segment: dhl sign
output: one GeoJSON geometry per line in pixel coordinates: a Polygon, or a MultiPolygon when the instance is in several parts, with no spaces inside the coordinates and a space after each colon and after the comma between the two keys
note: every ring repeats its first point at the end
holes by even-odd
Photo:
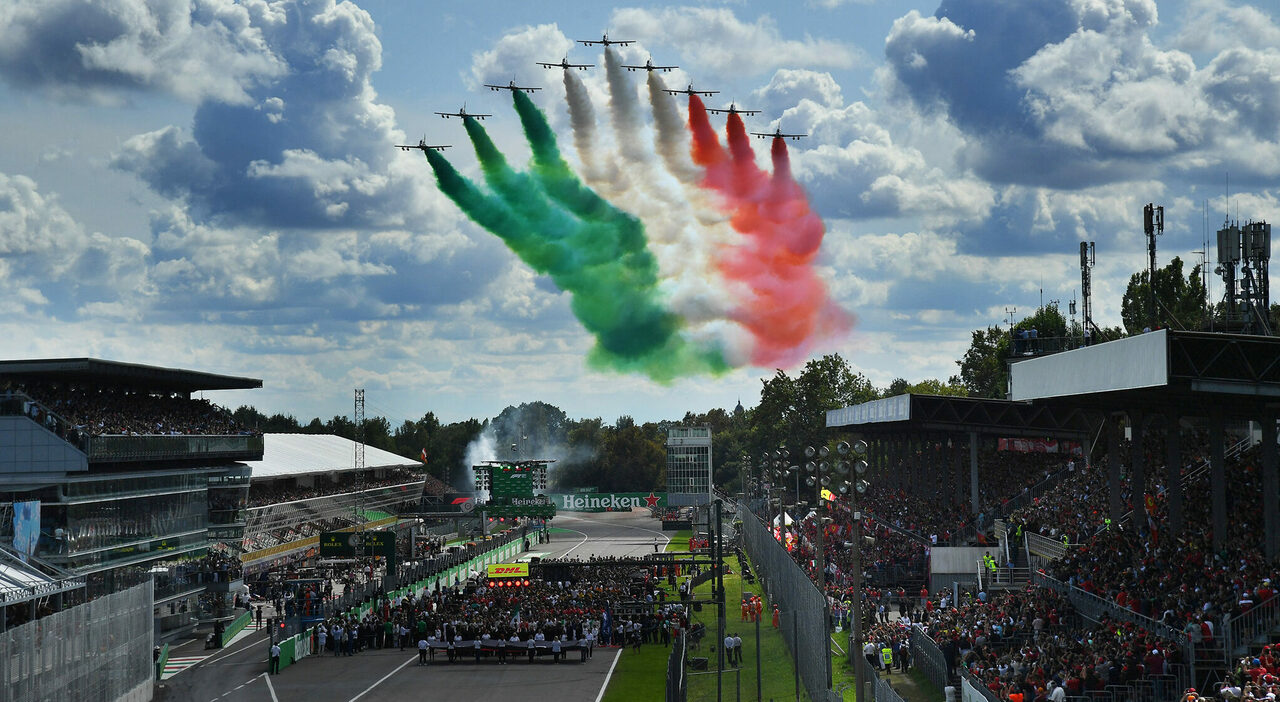
{"type": "Polygon", "coordinates": [[[508,563],[506,564],[491,564],[487,566],[487,578],[529,578],[529,563],[508,563]]]}

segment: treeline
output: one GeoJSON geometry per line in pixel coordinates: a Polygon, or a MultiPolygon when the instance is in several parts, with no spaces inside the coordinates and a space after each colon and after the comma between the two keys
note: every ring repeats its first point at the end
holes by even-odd
{"type": "MultiPolygon", "coordinates": [[[[559,407],[536,401],[508,407],[495,418],[443,423],[431,412],[393,428],[385,417],[366,418],[363,429],[364,443],[415,460],[426,454],[428,472],[459,489],[468,489],[470,463],[496,458],[532,458],[554,460],[552,475],[553,487],[565,490],[591,486],[607,492],[663,490],[666,484],[666,434],[671,426],[707,426],[712,430],[714,481],[719,485],[736,488],[744,472],[766,451],[785,444],[799,448],[820,441],[826,410],[906,392],[967,395],[957,376],[946,382],[930,380],[915,384],[899,379],[878,390],[863,375],[853,372],[843,358],[835,354],[810,361],[795,378],[780,370],[764,381],[755,407],[713,408],[700,413],[688,412],[681,418],[637,424],[631,416],[621,416],[608,423],[601,417],[572,419],[559,407]]],[[[241,406],[233,414],[240,423],[271,433],[335,434],[355,441],[358,429],[348,416],[336,416],[324,422],[318,417],[304,423],[286,414],[264,415],[251,406],[241,406]]]]}

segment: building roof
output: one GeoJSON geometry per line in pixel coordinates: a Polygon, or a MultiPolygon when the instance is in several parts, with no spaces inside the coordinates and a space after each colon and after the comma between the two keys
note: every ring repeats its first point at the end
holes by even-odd
{"type": "MultiPolygon", "coordinates": [[[[243,461],[251,468],[252,474],[251,480],[265,479],[350,470],[354,469],[354,453],[357,442],[334,435],[298,434],[269,434],[264,434],[264,458],[259,461],[243,461]]],[[[365,469],[416,466],[418,461],[370,446],[365,445],[365,469]]]]}
{"type": "Polygon", "coordinates": [[[177,392],[193,392],[203,390],[244,389],[262,388],[262,379],[242,377],[89,358],[0,360],[0,376],[21,379],[74,381],[126,386],[133,388],[177,392]]]}

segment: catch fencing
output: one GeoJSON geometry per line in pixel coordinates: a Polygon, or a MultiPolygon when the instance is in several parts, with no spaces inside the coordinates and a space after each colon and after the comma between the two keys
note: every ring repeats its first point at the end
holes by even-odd
{"type": "Polygon", "coordinates": [[[770,601],[778,607],[780,614],[780,631],[791,653],[800,679],[811,700],[822,702],[840,699],[831,688],[831,660],[825,598],[813,582],[759,519],[744,507],[738,509],[744,546],[755,567],[756,574],[770,601]]]}
{"type": "Polygon", "coordinates": [[[676,634],[668,661],[666,693],[666,702],[685,702],[687,698],[687,679],[686,668],[687,648],[685,632],[681,631],[676,634]]]}
{"type": "Polygon", "coordinates": [[[926,633],[921,625],[913,624],[911,628],[910,642],[911,650],[911,659],[914,666],[923,673],[938,690],[944,690],[951,684],[950,675],[950,669],[944,653],[935,641],[926,633]]]}
{"type": "Polygon", "coordinates": [[[153,601],[152,584],[150,580],[131,588],[93,600],[0,633],[0,699],[27,702],[102,702],[151,700],[153,688],[153,601]]]}

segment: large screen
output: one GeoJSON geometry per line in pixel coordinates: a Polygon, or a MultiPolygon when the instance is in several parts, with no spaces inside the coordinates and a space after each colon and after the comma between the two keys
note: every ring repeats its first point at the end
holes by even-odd
{"type": "Polygon", "coordinates": [[[40,534],[40,501],[34,501],[14,502],[13,532],[14,536],[13,546],[24,561],[30,556],[35,554],[40,534]]]}

